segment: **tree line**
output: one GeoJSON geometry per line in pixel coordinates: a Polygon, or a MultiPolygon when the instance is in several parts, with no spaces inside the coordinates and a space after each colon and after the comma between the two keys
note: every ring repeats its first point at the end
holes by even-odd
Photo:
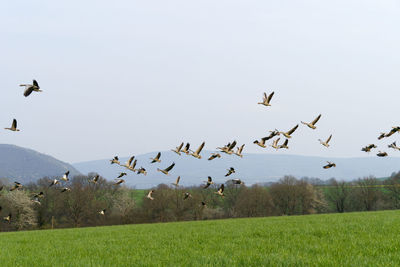
{"type": "Polygon", "coordinates": [[[172,187],[165,184],[161,184],[154,188],[153,200],[148,199],[142,190],[131,189],[124,186],[117,186],[101,177],[96,184],[90,182],[94,174],[86,176],[76,176],[72,178],[69,185],[70,191],[62,192],[60,185],[48,187],[52,180],[46,177],[41,179],[36,182],[25,185],[20,189],[11,191],[3,189],[0,196],[1,217],[12,215],[10,221],[1,220],[0,231],[7,231],[109,225],[215,219],[309,214],[339,212],[368,211],[400,208],[400,172],[391,175],[388,179],[380,180],[371,176],[358,179],[350,182],[340,181],[333,178],[327,181],[306,178],[298,179],[292,176],[285,176],[276,182],[266,185],[237,185],[229,181],[225,183],[224,197],[215,195],[219,185],[213,185],[206,189],[202,186],[186,187],[172,187]],[[43,192],[40,203],[33,201],[33,195],[43,192]],[[186,192],[190,192],[190,197],[184,198],[186,192]],[[99,212],[105,210],[104,215],[99,212]]]}

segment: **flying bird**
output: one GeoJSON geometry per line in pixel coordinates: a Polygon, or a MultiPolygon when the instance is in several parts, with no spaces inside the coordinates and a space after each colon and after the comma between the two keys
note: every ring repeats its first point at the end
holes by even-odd
{"type": "Polygon", "coordinates": [[[43,198],[44,197],[44,193],[42,191],[38,193],[33,195],[33,198],[43,198]]]}
{"type": "Polygon", "coordinates": [[[400,127],[398,126],[396,127],[392,127],[391,131],[385,135],[385,137],[389,137],[395,133],[398,132],[400,132],[400,127]]]}
{"type": "Polygon", "coordinates": [[[55,179],[54,179],[49,186],[50,187],[54,185],[55,185],[59,184],[59,180],[55,179]]]}
{"type": "Polygon", "coordinates": [[[11,223],[12,214],[10,212],[9,215],[3,218],[5,222],[11,223]]]}
{"type": "Polygon", "coordinates": [[[269,95],[267,95],[264,91],[263,100],[264,101],[257,103],[265,106],[271,106],[270,103],[271,100],[274,94],[274,92],[273,92],[269,95]]]}
{"type": "Polygon", "coordinates": [[[196,151],[191,153],[190,155],[191,155],[196,158],[200,159],[202,158],[200,154],[205,144],[205,142],[203,142],[196,151]]]}
{"type": "Polygon", "coordinates": [[[105,215],[106,209],[104,209],[100,211],[99,212],[100,215],[105,215]]]}
{"type": "Polygon", "coordinates": [[[215,159],[215,158],[219,158],[222,156],[218,153],[212,153],[210,157],[208,159],[209,161],[215,159]]]}
{"type": "Polygon", "coordinates": [[[115,185],[119,185],[125,182],[125,180],[123,179],[114,179],[117,181],[113,184],[115,185]]]}
{"type": "Polygon", "coordinates": [[[282,134],[287,138],[291,138],[291,134],[293,134],[295,132],[299,125],[297,123],[297,125],[287,132],[279,132],[282,134]]]}
{"type": "Polygon", "coordinates": [[[235,169],[232,167],[231,166],[228,170],[227,175],[226,173],[225,177],[229,176],[234,173],[235,173],[235,169]]]}
{"type": "Polygon", "coordinates": [[[278,143],[280,139],[281,138],[278,138],[274,140],[271,146],[272,147],[276,149],[277,151],[280,147],[278,144],[278,143]]]}
{"type": "Polygon", "coordinates": [[[69,178],[68,178],[70,171],[68,171],[63,175],[64,176],[60,179],[64,181],[69,181],[69,178]]]}
{"type": "Polygon", "coordinates": [[[264,148],[268,147],[265,145],[266,140],[268,140],[268,137],[263,137],[265,138],[261,138],[259,142],[259,140],[255,140],[253,143],[263,148],[264,148]]]}
{"type": "Polygon", "coordinates": [[[216,148],[221,150],[220,151],[224,153],[229,154],[229,155],[234,153],[233,148],[236,146],[237,142],[235,141],[231,142],[233,143],[228,143],[228,144],[222,147],[220,147],[216,148]]]}
{"type": "Polygon", "coordinates": [[[180,153],[182,148],[184,144],[183,141],[179,146],[174,149],[170,150],[172,151],[179,155],[181,155],[181,153],[180,153]]]}
{"type": "Polygon", "coordinates": [[[190,151],[190,143],[186,143],[185,147],[183,148],[181,152],[185,153],[185,154],[189,155],[190,151]]]}
{"type": "Polygon", "coordinates": [[[316,129],[316,126],[315,125],[321,117],[321,114],[319,114],[313,121],[309,123],[301,121],[302,124],[306,125],[310,128],[312,129],[316,129]]]}
{"type": "Polygon", "coordinates": [[[371,144],[367,146],[362,148],[361,151],[370,152],[372,148],[377,148],[377,146],[373,144],[371,144]]]}
{"type": "Polygon", "coordinates": [[[169,175],[169,173],[168,173],[175,165],[175,163],[172,163],[170,166],[164,169],[159,169],[158,167],[157,171],[159,171],[165,174],[165,175],[169,175]]]}
{"type": "Polygon", "coordinates": [[[239,179],[233,179],[231,180],[233,184],[238,185],[242,185],[245,183],[243,182],[239,179]]]}
{"type": "Polygon", "coordinates": [[[118,156],[115,156],[111,161],[110,159],[111,164],[120,164],[118,156]]]}
{"type": "Polygon", "coordinates": [[[99,175],[98,174],[96,175],[95,176],[91,181],[92,182],[95,184],[97,184],[97,183],[99,179],[99,175]]]}
{"type": "Polygon", "coordinates": [[[124,165],[120,165],[122,166],[132,171],[133,171],[133,168],[131,166],[132,163],[135,157],[136,156],[131,156],[128,160],[124,165]]]}
{"type": "Polygon", "coordinates": [[[4,129],[12,131],[19,131],[21,130],[17,128],[17,120],[15,119],[14,118],[12,124],[11,128],[4,128],[4,129]]]}
{"type": "Polygon", "coordinates": [[[334,167],[336,167],[336,164],[331,162],[327,161],[328,164],[322,167],[325,169],[328,169],[334,167]]]}
{"type": "Polygon", "coordinates": [[[278,148],[282,148],[286,149],[290,148],[288,146],[288,139],[285,139],[284,143],[283,144],[278,146],[278,148]]]}
{"type": "Polygon", "coordinates": [[[180,176],[178,176],[174,184],[173,182],[172,185],[176,186],[174,187],[179,187],[180,176]]]}
{"type": "Polygon", "coordinates": [[[154,190],[150,190],[146,197],[151,200],[155,200],[154,199],[152,196],[152,195],[154,192],[154,190]]]}
{"type": "Polygon", "coordinates": [[[61,193],[68,192],[72,191],[71,190],[71,189],[67,187],[63,187],[65,188],[61,189],[61,193]]]}
{"type": "Polygon", "coordinates": [[[389,155],[385,152],[378,151],[380,152],[376,154],[378,155],[376,156],[381,157],[385,157],[389,155]]]}
{"type": "Polygon", "coordinates": [[[238,147],[236,152],[234,154],[242,158],[243,156],[242,152],[244,148],[245,144],[241,145],[243,146],[238,147]]]}
{"type": "Polygon", "coordinates": [[[147,174],[147,172],[145,168],[142,167],[138,169],[137,174],[142,174],[146,176],[147,174]]]}
{"type": "Polygon", "coordinates": [[[320,139],[317,140],[324,146],[328,148],[329,147],[329,143],[332,137],[332,135],[330,135],[326,141],[324,141],[320,139]]]}
{"type": "Polygon", "coordinates": [[[10,191],[14,191],[14,190],[22,188],[22,184],[16,181],[15,180],[13,187],[10,188],[10,191]]]}
{"type": "Polygon", "coordinates": [[[33,84],[20,84],[21,87],[25,87],[25,90],[23,94],[26,97],[28,97],[33,91],[38,92],[42,92],[42,89],[41,91],[37,81],[35,80],[33,80],[33,84]]]}
{"type": "Polygon", "coordinates": [[[386,133],[381,132],[379,136],[378,135],[378,140],[380,140],[384,138],[385,136],[386,138],[386,133]]]}
{"type": "Polygon", "coordinates": [[[394,148],[392,149],[399,150],[400,152],[400,146],[399,148],[396,144],[396,142],[391,143],[393,144],[388,145],[389,148],[394,148]]]}
{"type": "Polygon", "coordinates": [[[151,163],[155,163],[156,162],[160,163],[161,162],[160,158],[161,156],[161,152],[158,152],[158,153],[155,158],[149,158],[152,160],[151,163]]]}
{"type": "Polygon", "coordinates": [[[192,197],[192,196],[189,192],[185,192],[184,195],[184,200],[185,200],[192,197]]]}
{"type": "Polygon", "coordinates": [[[119,177],[118,175],[117,180],[118,178],[122,178],[122,177],[127,175],[128,174],[124,172],[120,172],[119,177]]]}
{"type": "Polygon", "coordinates": [[[221,184],[221,185],[218,190],[219,191],[215,192],[217,194],[221,196],[222,197],[224,197],[224,192],[223,194],[224,190],[224,184],[221,184]]]}
{"type": "Polygon", "coordinates": [[[204,182],[206,183],[204,187],[203,186],[204,189],[208,188],[211,184],[214,184],[213,180],[212,182],[212,177],[208,176],[208,180],[204,182]]]}

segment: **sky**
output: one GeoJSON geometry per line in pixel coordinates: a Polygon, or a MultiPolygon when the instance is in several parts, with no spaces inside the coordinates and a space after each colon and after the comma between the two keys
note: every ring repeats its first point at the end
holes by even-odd
{"type": "Polygon", "coordinates": [[[400,75],[400,5],[398,1],[341,0],[335,1],[316,1],[215,0],[192,1],[183,0],[113,1],[40,1],[15,0],[1,3],[0,10],[1,97],[0,102],[0,128],[9,127],[13,118],[17,118],[21,132],[0,131],[0,142],[34,149],[71,163],[172,149],[183,141],[190,142],[194,148],[205,141],[207,150],[212,150],[233,140],[246,144],[245,153],[276,153],[336,157],[352,157],[367,156],[359,149],[373,142],[392,156],[400,156],[400,152],[390,151],[386,145],[400,138],[398,134],[384,141],[376,140],[379,133],[399,124],[400,75]],[[256,139],[267,135],[270,129],[288,130],[301,121],[311,121],[319,114],[323,114],[314,131],[301,124],[289,143],[289,150],[275,152],[272,148],[262,149],[252,143],[256,139]],[[37,78],[43,92],[24,98],[21,83],[28,83],[37,78]],[[263,92],[275,92],[271,107],[259,106],[263,92]],[[332,133],[331,147],[327,149],[319,144],[318,139],[325,139],[332,133]]]}

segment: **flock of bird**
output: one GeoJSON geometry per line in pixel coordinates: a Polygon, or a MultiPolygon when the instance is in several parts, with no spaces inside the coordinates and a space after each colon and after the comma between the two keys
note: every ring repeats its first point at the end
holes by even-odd
{"type": "MultiPolygon", "coordinates": [[[[272,142],[269,146],[277,150],[282,149],[289,149],[289,141],[299,126],[299,123],[286,132],[277,130],[270,131],[269,135],[252,142],[262,148],[268,148],[267,140],[271,140],[272,142]],[[280,144],[281,137],[286,139],[280,144]]],[[[245,145],[237,146],[237,142],[233,141],[221,147],[217,147],[217,151],[211,154],[208,158],[209,161],[222,157],[222,154],[231,155],[235,155],[242,158],[245,145]]],[[[130,157],[126,163],[121,164],[117,155],[110,160],[111,164],[116,164],[124,168],[139,175],[147,175],[147,171],[144,167],[136,168],[137,160],[134,156],[130,157]]],[[[194,151],[190,149],[190,143],[183,143],[171,150],[180,156],[183,154],[199,159],[203,159],[201,153],[205,145],[205,141],[194,151]]],[[[69,170],[62,177],[54,179],[49,186],[50,187],[63,183],[60,192],[62,193],[72,191],[66,186],[69,181],[69,170]]],[[[21,84],[25,89],[23,94],[26,98],[33,92],[42,92],[37,81],[34,79],[32,84],[21,84]]],[[[268,95],[264,92],[263,100],[257,104],[270,107],[274,92],[268,95]]],[[[317,129],[316,125],[321,117],[320,113],[312,122],[305,122],[301,121],[302,124],[313,130],[317,129]]],[[[377,140],[389,137],[395,133],[400,131],[400,127],[394,127],[387,133],[381,133],[377,140]]],[[[158,167],[156,170],[166,175],[170,175],[170,171],[174,168],[175,164],[173,161],[169,166],[163,169],[158,167]]],[[[124,172],[120,172],[113,185],[118,186],[126,181],[122,178],[128,174],[124,172]]],[[[32,202],[36,203],[40,205],[40,199],[44,197],[44,193],[40,192],[33,194],[32,202]]],[[[332,134],[325,140],[317,139],[323,147],[329,148],[332,134]]],[[[208,176],[207,181],[204,181],[203,189],[207,189],[214,184],[212,177],[208,176]]],[[[224,197],[224,183],[222,183],[214,193],[220,197],[224,197]]],[[[17,128],[17,120],[13,119],[11,127],[4,129],[16,132],[21,130],[17,128]]],[[[154,158],[150,158],[150,163],[161,163],[161,152],[158,152],[154,158]]],[[[234,185],[241,185],[245,183],[240,179],[235,178],[228,180],[234,185]]],[[[14,182],[14,184],[9,191],[17,190],[23,188],[22,184],[18,182],[14,182]]],[[[374,143],[362,148],[362,151],[368,152],[377,147],[374,143]]],[[[235,173],[235,167],[228,167],[225,178],[235,173]]],[[[327,169],[337,166],[336,164],[328,161],[322,168],[327,169]]],[[[146,197],[151,200],[155,200],[153,194],[156,190],[150,190],[146,197]]],[[[394,142],[387,147],[400,151],[400,147],[394,142]]],[[[174,183],[170,183],[178,189],[181,178],[179,175],[174,183]]],[[[99,178],[99,174],[88,181],[97,185],[99,178]]],[[[379,151],[376,156],[383,157],[389,156],[386,152],[379,151]]],[[[190,192],[184,192],[183,197],[184,200],[192,197],[190,192]]],[[[10,224],[12,215],[11,213],[3,219],[10,224]]],[[[101,216],[106,214],[106,208],[98,212],[101,216]]],[[[206,203],[202,200],[201,205],[206,206],[206,203]]],[[[0,190],[4,189],[1,186],[0,190]]]]}

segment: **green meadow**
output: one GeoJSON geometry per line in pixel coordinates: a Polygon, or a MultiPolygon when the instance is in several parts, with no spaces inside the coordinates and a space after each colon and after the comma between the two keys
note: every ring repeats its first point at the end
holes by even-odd
{"type": "Polygon", "coordinates": [[[394,266],[400,264],[400,211],[371,212],[294,216],[186,222],[99,227],[0,233],[0,258],[2,266],[200,266],[204,265],[211,266],[394,266]]]}

